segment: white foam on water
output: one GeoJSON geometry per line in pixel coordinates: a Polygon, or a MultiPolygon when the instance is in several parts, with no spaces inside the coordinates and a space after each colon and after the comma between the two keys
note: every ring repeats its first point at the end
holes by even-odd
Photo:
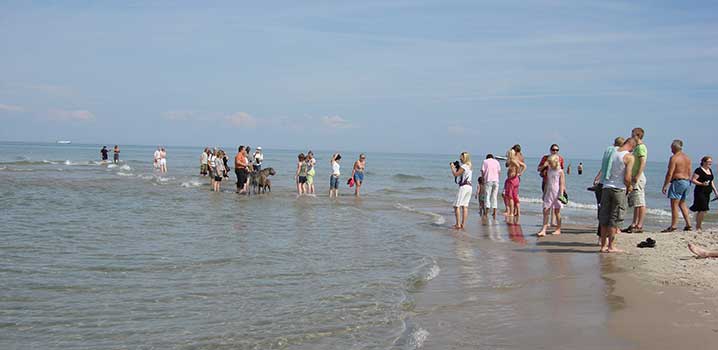
{"type": "Polygon", "coordinates": [[[160,184],[163,184],[168,182],[175,179],[173,178],[175,177],[168,177],[156,176],[155,179],[156,182],[160,184]]]}
{"type": "Polygon", "coordinates": [[[661,209],[651,208],[647,208],[646,211],[649,214],[659,216],[671,216],[671,212],[667,210],[661,209]]]}
{"type": "Polygon", "coordinates": [[[55,165],[59,163],[58,162],[46,160],[42,160],[42,163],[47,164],[55,165]]]}
{"type": "Polygon", "coordinates": [[[198,187],[202,185],[203,184],[199,181],[195,180],[190,180],[192,181],[183,182],[181,183],[181,187],[190,188],[194,187],[198,187]]]}
{"type": "Polygon", "coordinates": [[[148,175],[138,174],[137,177],[144,180],[150,180],[154,179],[154,176],[150,175],[148,175]]]}
{"type": "Polygon", "coordinates": [[[427,282],[432,280],[437,277],[440,273],[441,269],[436,261],[432,259],[433,264],[429,270],[427,272],[425,279],[427,282]]]}
{"type": "Polygon", "coordinates": [[[129,171],[133,169],[129,166],[130,165],[125,164],[121,166],[120,165],[120,170],[129,171]]]}
{"type": "Polygon", "coordinates": [[[395,206],[398,209],[404,210],[431,217],[433,225],[441,225],[445,224],[446,220],[442,215],[428,211],[424,211],[420,210],[404,205],[400,203],[396,203],[395,206]]]}
{"type": "Polygon", "coordinates": [[[65,165],[69,166],[73,165],[77,165],[77,164],[70,161],[70,160],[66,160],[62,163],[65,165]]]}
{"type": "Polygon", "coordinates": [[[113,163],[114,164],[109,164],[108,163],[107,168],[110,169],[118,167],[118,165],[113,163]]]}
{"type": "Polygon", "coordinates": [[[410,336],[409,339],[409,344],[412,348],[417,349],[418,349],[422,348],[424,343],[428,338],[431,334],[426,330],[422,328],[417,328],[419,329],[414,330],[410,336]]]}
{"type": "Polygon", "coordinates": [[[126,177],[130,176],[134,176],[135,175],[131,173],[119,172],[118,171],[117,175],[122,176],[126,176],[126,177]]]}

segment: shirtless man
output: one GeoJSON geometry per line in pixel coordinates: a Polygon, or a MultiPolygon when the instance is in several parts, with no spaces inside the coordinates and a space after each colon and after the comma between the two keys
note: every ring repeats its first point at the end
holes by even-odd
{"type": "Polygon", "coordinates": [[[631,152],[636,144],[635,138],[628,138],[623,145],[610,155],[612,159],[610,168],[606,172],[608,178],[604,178],[599,216],[600,228],[601,233],[600,238],[600,252],[606,253],[622,252],[615,247],[615,240],[622,224],[627,201],[626,194],[632,190],[632,170],[634,158],[631,152]]]}
{"type": "Polygon", "coordinates": [[[676,231],[676,227],[678,220],[678,212],[681,212],[686,224],[683,231],[692,231],[689,219],[688,209],[685,202],[688,191],[690,188],[690,180],[692,173],[690,158],[682,151],[683,146],[683,142],[677,139],[672,142],[671,147],[672,155],[669,161],[668,168],[665,178],[662,193],[667,195],[670,200],[672,217],[671,220],[671,226],[661,232],[671,232],[676,231]]]}

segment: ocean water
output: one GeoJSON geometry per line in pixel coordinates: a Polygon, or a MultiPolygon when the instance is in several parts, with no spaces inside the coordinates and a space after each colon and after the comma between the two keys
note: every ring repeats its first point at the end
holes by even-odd
{"type": "MultiPolygon", "coordinates": [[[[222,193],[210,193],[208,179],[199,176],[199,148],[169,147],[167,175],[152,170],[152,146],[122,146],[120,164],[100,163],[98,145],[0,143],[0,281],[0,349],[165,349],[337,349],[500,348],[622,348],[625,344],[605,342],[605,322],[614,307],[606,280],[600,276],[607,263],[597,254],[582,254],[569,250],[548,254],[539,248],[533,235],[540,219],[539,179],[533,171],[537,160],[528,159],[529,170],[522,180],[523,215],[519,225],[508,225],[501,218],[481,222],[476,214],[476,201],[472,202],[469,226],[462,234],[448,229],[453,222],[451,207],[456,189],[447,164],[456,157],[397,154],[368,154],[363,199],[355,199],[346,185],[341,185],[339,200],[328,199],[329,152],[317,151],[316,197],[295,196],[293,178],[297,151],[265,150],[265,166],[277,169],[271,194],[246,197],[234,194],[234,178],[223,183],[222,193]],[[544,323],[544,319],[560,315],[561,322],[544,323]],[[552,334],[564,339],[558,347],[552,334]]],[[[584,161],[585,174],[567,177],[571,203],[563,213],[568,223],[595,225],[594,195],[585,190],[591,183],[598,161],[584,161]]],[[[663,227],[670,218],[659,188],[664,165],[649,162],[649,226],[663,227]]],[[[342,182],[346,181],[357,153],[345,153],[342,162],[342,182]]]]}

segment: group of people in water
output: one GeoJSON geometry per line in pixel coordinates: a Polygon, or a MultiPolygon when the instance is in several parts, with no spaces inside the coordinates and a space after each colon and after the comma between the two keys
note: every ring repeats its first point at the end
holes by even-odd
{"type": "MultiPolygon", "coordinates": [[[[109,151],[107,148],[107,146],[103,146],[101,150],[100,151],[101,159],[104,163],[108,161],[108,157],[109,151]]],[[[113,149],[113,163],[119,163],[119,161],[120,149],[118,145],[115,145],[113,149]]]]}
{"type": "MultiPolygon", "coordinates": [[[[315,196],[315,191],[314,178],[316,174],[316,159],[311,149],[307,154],[301,153],[297,156],[297,161],[295,174],[294,178],[298,196],[306,195],[315,196]]],[[[347,183],[350,187],[354,187],[354,195],[358,197],[362,196],[360,190],[364,180],[364,175],[366,164],[366,156],[363,152],[354,163],[352,169],[352,173],[347,183]]],[[[342,158],[340,153],[333,153],[330,159],[331,173],[329,177],[329,198],[338,198],[339,180],[341,173],[340,161],[342,158]]]]}
{"type": "MultiPolygon", "coordinates": [[[[600,251],[607,253],[620,252],[615,243],[617,232],[642,233],[646,211],[646,201],[645,197],[646,179],[645,172],[648,150],[643,140],[645,133],[643,128],[634,128],[628,138],[618,137],[603,153],[601,167],[594,180],[594,185],[590,190],[595,191],[598,207],[600,251]],[[625,211],[629,207],[633,209],[633,219],[630,225],[622,229],[625,211]]],[[[675,139],[671,145],[672,156],[669,161],[662,191],[670,200],[672,216],[671,225],[661,232],[676,232],[679,212],[685,221],[684,232],[693,230],[685,201],[690,187],[694,185],[694,202],[690,210],[696,212],[696,230],[701,231],[705,214],[709,209],[710,196],[713,192],[718,198],[718,192],[713,182],[712,157],[706,155],[701,159],[700,166],[691,172],[691,160],[683,151],[683,142],[675,139]]],[[[543,225],[537,236],[544,237],[551,226],[556,228],[551,234],[557,235],[561,233],[561,208],[568,203],[563,157],[559,153],[559,145],[552,144],[548,155],[542,157],[536,169],[542,179],[543,225]]],[[[472,196],[473,166],[469,152],[461,152],[458,162],[450,163],[450,169],[459,187],[454,207],[455,229],[464,229],[468,215],[468,206],[472,196]]],[[[501,165],[491,153],[481,163],[481,172],[477,179],[476,197],[479,202],[479,213],[483,216],[490,214],[496,217],[498,188],[501,165]]],[[[507,217],[520,215],[519,189],[521,176],[527,169],[520,145],[514,145],[506,153],[507,174],[502,195],[506,209],[504,213],[507,217]]],[[[579,163],[579,174],[583,173],[583,164],[579,163]]]]}

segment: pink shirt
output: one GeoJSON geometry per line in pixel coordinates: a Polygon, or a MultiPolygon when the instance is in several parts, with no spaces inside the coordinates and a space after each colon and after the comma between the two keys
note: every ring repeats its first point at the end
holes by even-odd
{"type": "Polygon", "coordinates": [[[490,182],[494,181],[498,183],[501,169],[501,164],[495,159],[484,159],[482,166],[482,171],[485,182],[490,182]]]}

